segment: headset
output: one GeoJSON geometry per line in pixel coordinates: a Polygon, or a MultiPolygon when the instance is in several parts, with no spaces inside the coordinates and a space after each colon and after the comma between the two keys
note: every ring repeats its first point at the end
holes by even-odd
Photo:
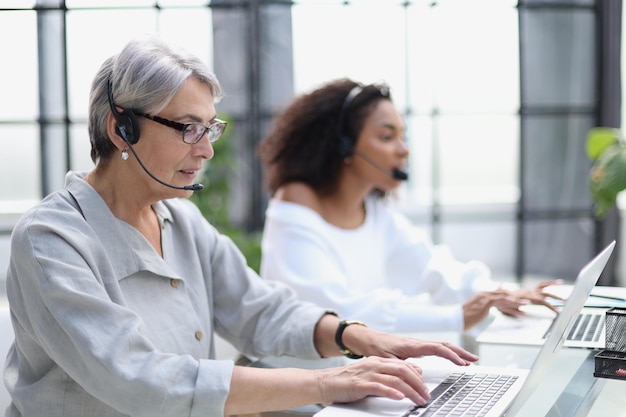
{"type": "Polygon", "coordinates": [[[140,129],[137,116],[130,109],[123,109],[121,113],[116,108],[112,95],[112,82],[110,78],[107,81],[107,89],[109,105],[116,122],[116,131],[121,138],[130,146],[131,146],[137,143],[140,137],[140,129]]]}
{"type": "Polygon", "coordinates": [[[344,100],[339,115],[337,125],[337,131],[339,140],[338,147],[338,151],[340,159],[345,159],[353,154],[355,150],[352,141],[350,137],[344,133],[346,122],[346,117],[349,108],[356,96],[358,96],[364,89],[359,85],[352,88],[344,100]]]}
{"type": "MultiPolygon", "coordinates": [[[[351,105],[354,100],[363,90],[362,85],[357,85],[350,90],[344,100],[340,111],[337,124],[338,142],[338,154],[341,160],[347,158],[353,154],[360,157],[377,169],[391,176],[397,180],[403,181],[408,179],[408,173],[397,168],[387,169],[376,162],[366,154],[355,149],[353,142],[349,136],[344,133],[346,121],[346,116],[351,105]]],[[[388,97],[388,90],[385,86],[385,91],[381,91],[382,97],[388,97]]]]}
{"type": "Polygon", "coordinates": [[[107,81],[107,92],[109,105],[112,113],[116,121],[116,132],[124,141],[128,146],[143,170],[154,180],[163,185],[176,190],[183,190],[200,191],[205,187],[199,183],[186,186],[176,186],[165,182],[159,179],[150,172],[145,166],[135,151],[133,145],[137,143],[140,137],[140,131],[138,119],[131,109],[123,109],[121,114],[117,109],[114,103],[112,92],[112,82],[110,76],[107,81]]]}

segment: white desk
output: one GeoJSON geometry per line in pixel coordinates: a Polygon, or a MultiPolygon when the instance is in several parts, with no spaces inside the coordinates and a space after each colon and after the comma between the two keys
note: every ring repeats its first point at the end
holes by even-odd
{"type": "MultiPolygon", "coordinates": [[[[598,378],[594,377],[593,373],[595,368],[594,356],[597,351],[584,349],[563,348],[558,357],[547,372],[540,385],[523,408],[520,417],[537,417],[541,416],[552,417],[626,417],[626,381],[598,378]]],[[[510,362],[513,366],[529,367],[538,349],[534,347],[517,347],[492,345],[479,347],[482,365],[497,366],[503,366],[510,362]]]]}
{"type": "MultiPolygon", "coordinates": [[[[517,417],[626,417],[626,381],[598,378],[593,375],[595,367],[594,355],[599,351],[584,349],[562,348],[558,356],[547,371],[542,381],[520,412],[517,417]]],[[[535,346],[485,345],[476,345],[471,335],[461,338],[457,335],[445,333],[412,335],[421,339],[443,340],[462,345],[480,355],[479,365],[501,367],[530,368],[540,348],[535,346]]]]}
{"type": "MultiPolygon", "coordinates": [[[[563,347],[556,360],[546,374],[543,381],[522,411],[522,417],[626,417],[626,381],[594,377],[595,362],[594,356],[599,350],[568,348],[563,347]]],[[[479,364],[487,366],[508,366],[529,369],[541,347],[481,344],[477,344],[472,335],[461,338],[448,333],[444,339],[464,346],[480,356],[479,364]]],[[[423,335],[433,339],[439,339],[436,334],[423,335]]]]}

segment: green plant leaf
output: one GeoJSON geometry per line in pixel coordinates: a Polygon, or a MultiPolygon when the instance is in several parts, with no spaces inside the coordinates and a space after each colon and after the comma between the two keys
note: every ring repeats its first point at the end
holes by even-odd
{"type": "Polygon", "coordinates": [[[595,205],[595,214],[598,219],[602,219],[610,208],[616,203],[617,194],[626,189],[626,147],[615,144],[609,147],[601,154],[593,165],[589,176],[590,184],[590,189],[595,205]]]}
{"type": "Polygon", "coordinates": [[[587,155],[590,160],[595,161],[598,159],[607,148],[623,141],[620,130],[619,129],[604,127],[595,127],[590,129],[587,135],[586,148],[587,155]]]}
{"type": "Polygon", "coordinates": [[[193,193],[190,200],[196,204],[206,219],[222,233],[231,238],[241,251],[246,259],[249,266],[258,273],[260,269],[261,249],[261,233],[248,232],[234,224],[230,217],[230,196],[232,179],[236,177],[238,161],[232,138],[235,126],[231,119],[226,116],[220,116],[228,122],[229,126],[220,140],[212,144],[214,151],[214,157],[207,162],[207,166],[199,181],[205,185],[205,189],[193,193]]]}

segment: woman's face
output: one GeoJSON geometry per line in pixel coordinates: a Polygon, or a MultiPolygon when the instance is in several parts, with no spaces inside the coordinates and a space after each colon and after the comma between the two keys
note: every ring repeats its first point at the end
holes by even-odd
{"type": "MultiPolygon", "coordinates": [[[[212,158],[214,154],[212,146],[206,134],[195,144],[188,144],[182,141],[182,132],[173,128],[166,126],[145,118],[141,118],[141,139],[134,147],[147,169],[156,177],[166,183],[181,187],[193,184],[201,171],[203,167],[204,160],[212,158]]],[[[170,102],[157,116],[180,123],[197,122],[208,125],[217,117],[210,88],[198,79],[190,76],[185,82],[170,102]]],[[[169,196],[191,195],[191,191],[170,189],[151,179],[147,179],[147,183],[155,192],[169,196]]]]}
{"type": "Polygon", "coordinates": [[[409,152],[404,140],[404,125],[398,112],[391,100],[379,100],[365,122],[357,140],[352,160],[353,171],[365,180],[370,182],[373,188],[389,191],[399,186],[400,180],[393,177],[392,173],[394,169],[404,170],[409,152]]]}

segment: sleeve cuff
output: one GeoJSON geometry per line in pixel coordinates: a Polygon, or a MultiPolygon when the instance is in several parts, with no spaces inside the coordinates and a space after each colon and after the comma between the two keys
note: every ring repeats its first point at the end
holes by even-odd
{"type": "Polygon", "coordinates": [[[198,369],[198,374],[196,380],[196,388],[191,409],[190,416],[195,417],[210,415],[224,415],[224,411],[226,399],[229,393],[234,365],[233,361],[223,360],[201,360],[198,369]]]}

